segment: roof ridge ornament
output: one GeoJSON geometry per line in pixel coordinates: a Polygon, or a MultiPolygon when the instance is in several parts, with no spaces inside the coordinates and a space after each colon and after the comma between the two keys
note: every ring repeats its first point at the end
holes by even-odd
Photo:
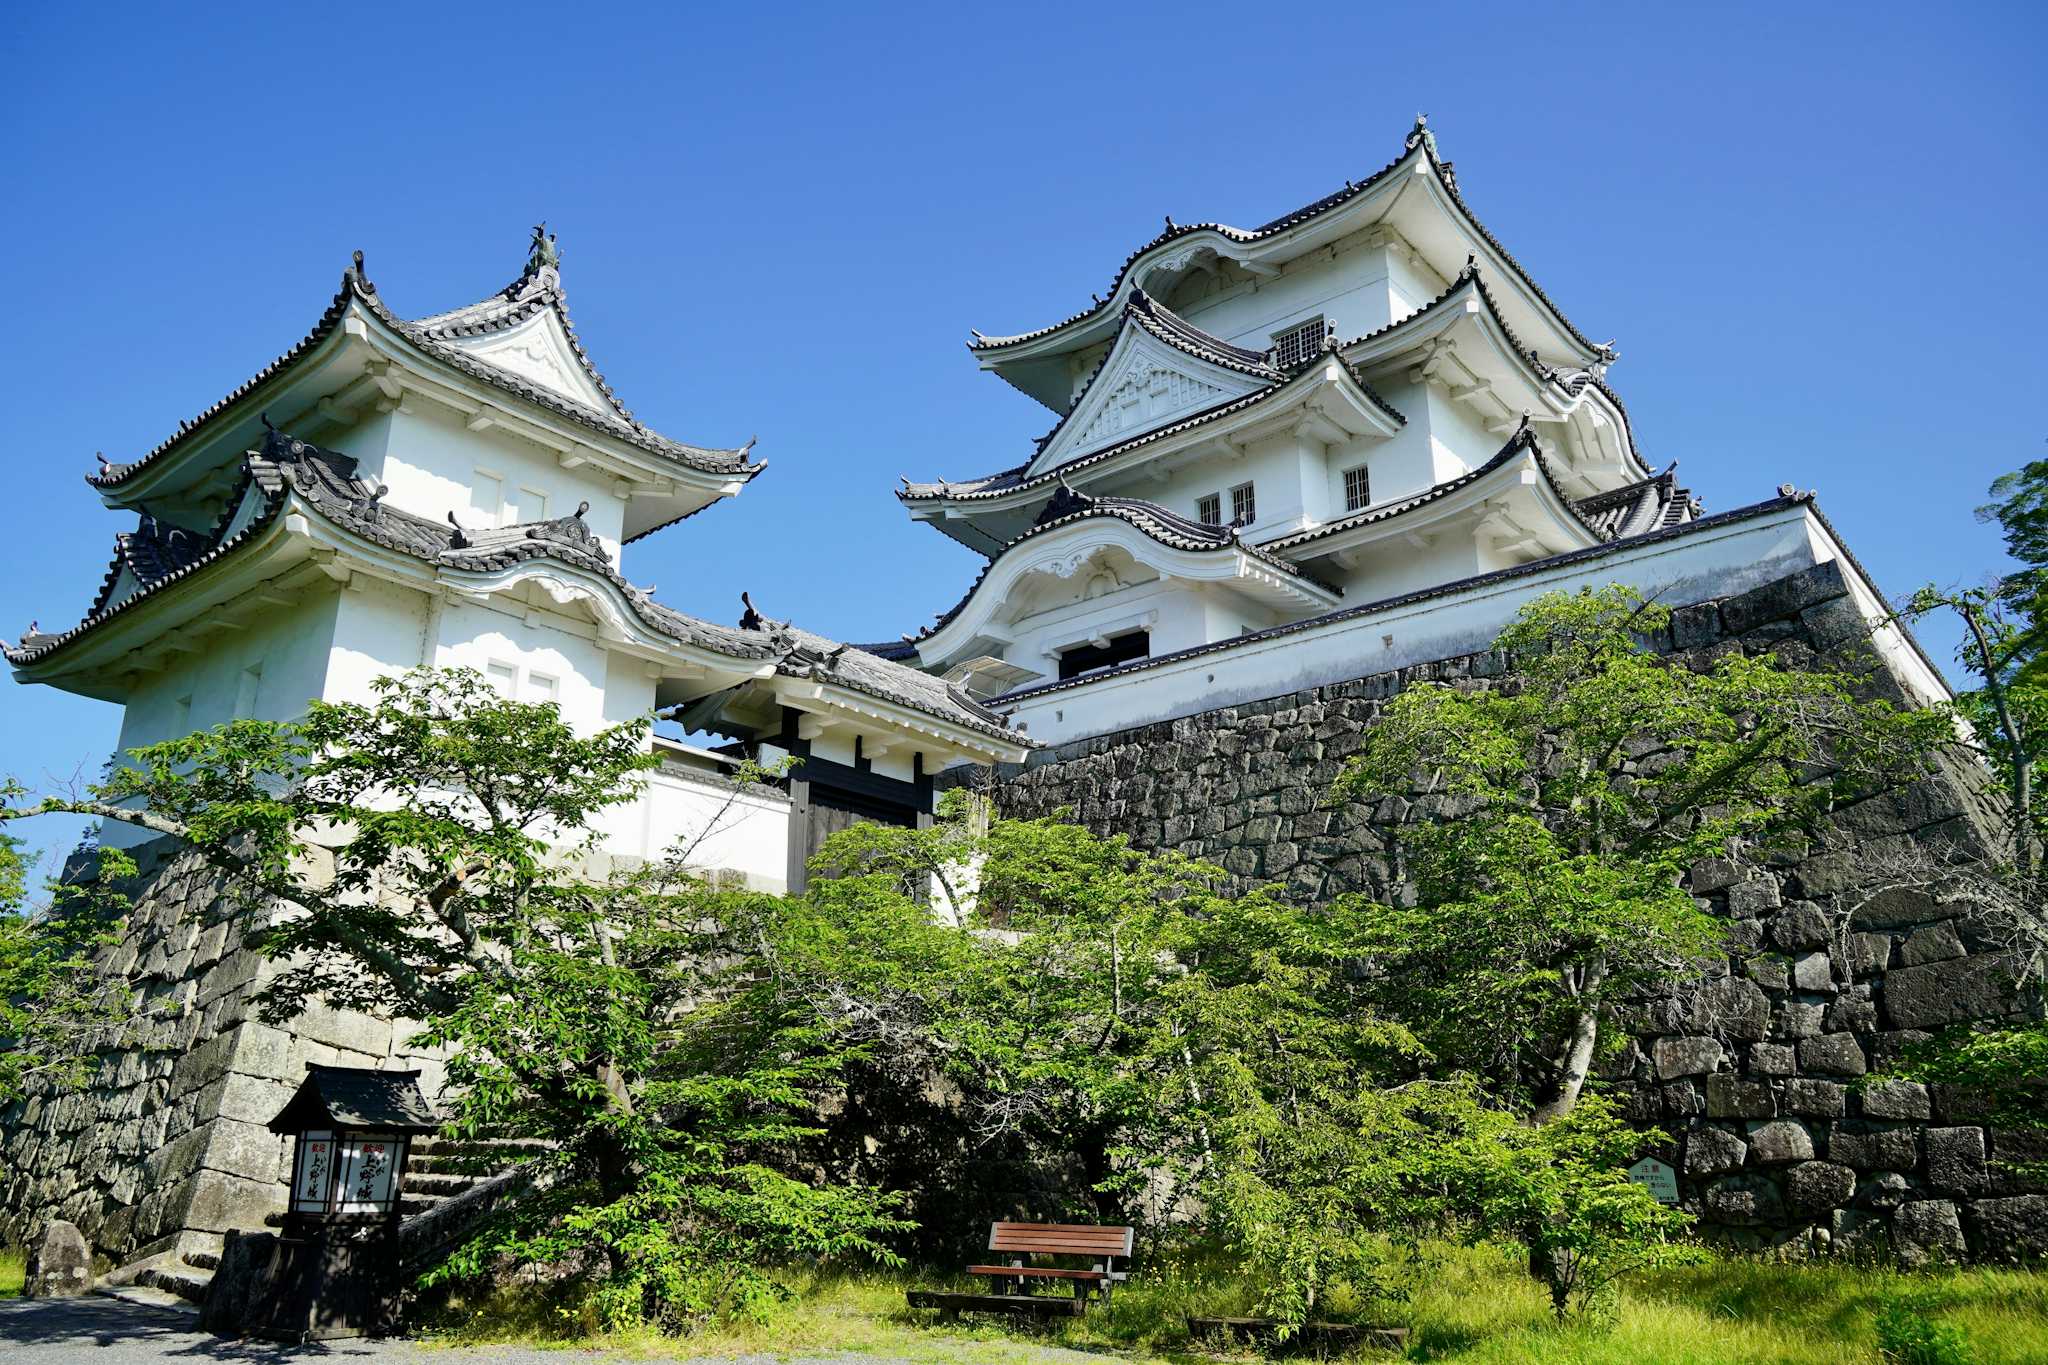
{"type": "Polygon", "coordinates": [[[453,510],[446,512],[446,520],[453,529],[453,534],[450,541],[450,549],[466,549],[471,547],[473,543],[468,536],[458,521],[453,510]]]}
{"type": "Polygon", "coordinates": [[[530,277],[548,269],[559,270],[560,258],[557,235],[546,231],[546,221],[542,220],[532,228],[526,272],[530,277]]]}
{"type": "Polygon", "coordinates": [[[351,253],[351,265],[344,271],[343,284],[345,289],[353,287],[365,293],[373,295],[378,291],[366,274],[364,251],[357,249],[351,253]]]}
{"type": "Polygon", "coordinates": [[[1425,148],[1431,158],[1440,160],[1438,148],[1434,132],[1428,127],[1426,113],[1418,112],[1413,125],[1405,140],[1405,149],[1412,151],[1419,145],[1425,148]]]}

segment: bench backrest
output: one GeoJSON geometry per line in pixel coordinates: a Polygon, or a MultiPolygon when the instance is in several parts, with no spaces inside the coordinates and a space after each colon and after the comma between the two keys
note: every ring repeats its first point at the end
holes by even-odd
{"type": "Polygon", "coordinates": [[[991,1225],[989,1248],[992,1252],[1029,1253],[1086,1257],[1131,1257],[1135,1229],[1124,1227],[997,1222],[991,1225]]]}

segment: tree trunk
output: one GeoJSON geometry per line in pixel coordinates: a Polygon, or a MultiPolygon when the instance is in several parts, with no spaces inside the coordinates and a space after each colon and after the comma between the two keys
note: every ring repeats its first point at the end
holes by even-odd
{"type": "Polygon", "coordinates": [[[1597,997],[1597,991],[1604,978],[1604,967],[1597,963],[1586,966],[1579,988],[1573,993],[1579,1002],[1556,1060],[1555,1094],[1532,1112],[1531,1123],[1541,1125],[1569,1115],[1574,1109],[1582,1091],[1594,1056],[1598,1029],[1598,1006],[1587,1002],[1597,997]]]}

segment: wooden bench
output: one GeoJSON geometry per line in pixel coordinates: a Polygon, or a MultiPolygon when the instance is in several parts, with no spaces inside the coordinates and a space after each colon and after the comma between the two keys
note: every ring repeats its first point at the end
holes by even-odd
{"type": "Polygon", "coordinates": [[[989,1251],[1009,1257],[1006,1264],[968,1265],[966,1273],[992,1278],[996,1292],[986,1295],[915,1291],[908,1295],[909,1306],[935,1308],[947,1311],[995,1311],[1080,1316],[1092,1292],[1107,1302],[1114,1284],[1127,1279],[1127,1272],[1116,1268],[1117,1259],[1130,1260],[1135,1232],[1129,1227],[998,1222],[991,1225],[989,1251]],[[1093,1265],[1085,1269],[1035,1265],[1027,1258],[1056,1257],[1088,1259],[1093,1265]],[[1071,1283],[1072,1297],[1035,1294],[1033,1290],[1038,1284],[1071,1283]]]}

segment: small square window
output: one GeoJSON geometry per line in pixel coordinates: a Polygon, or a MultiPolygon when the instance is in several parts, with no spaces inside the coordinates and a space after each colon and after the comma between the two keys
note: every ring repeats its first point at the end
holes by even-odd
{"type": "Polygon", "coordinates": [[[1293,369],[1312,360],[1322,351],[1328,328],[1323,317],[1318,315],[1281,332],[1272,334],[1274,362],[1280,369],[1293,369]]]}
{"type": "Polygon", "coordinates": [[[527,700],[536,704],[557,702],[559,698],[559,687],[558,680],[550,675],[529,671],[527,677],[527,700]]]}
{"type": "Polygon", "coordinates": [[[262,676],[261,664],[244,669],[240,674],[233,715],[237,719],[249,719],[255,717],[262,676]]]}
{"type": "Polygon", "coordinates": [[[486,666],[486,677],[491,686],[505,698],[510,699],[516,695],[518,676],[518,670],[513,664],[491,661],[486,666]]]}
{"type": "Polygon", "coordinates": [[[1255,521],[1257,516],[1254,487],[1253,483],[1247,482],[1230,489],[1232,520],[1233,525],[1242,526],[1249,525],[1255,521]]]}
{"type": "Polygon", "coordinates": [[[1222,520],[1220,495],[1212,493],[1200,496],[1197,500],[1197,520],[1204,525],[1220,525],[1222,520]]]}
{"type": "Polygon", "coordinates": [[[1354,512],[1367,508],[1371,501],[1369,471],[1364,465],[1344,470],[1344,489],[1345,511],[1354,512]]]}

